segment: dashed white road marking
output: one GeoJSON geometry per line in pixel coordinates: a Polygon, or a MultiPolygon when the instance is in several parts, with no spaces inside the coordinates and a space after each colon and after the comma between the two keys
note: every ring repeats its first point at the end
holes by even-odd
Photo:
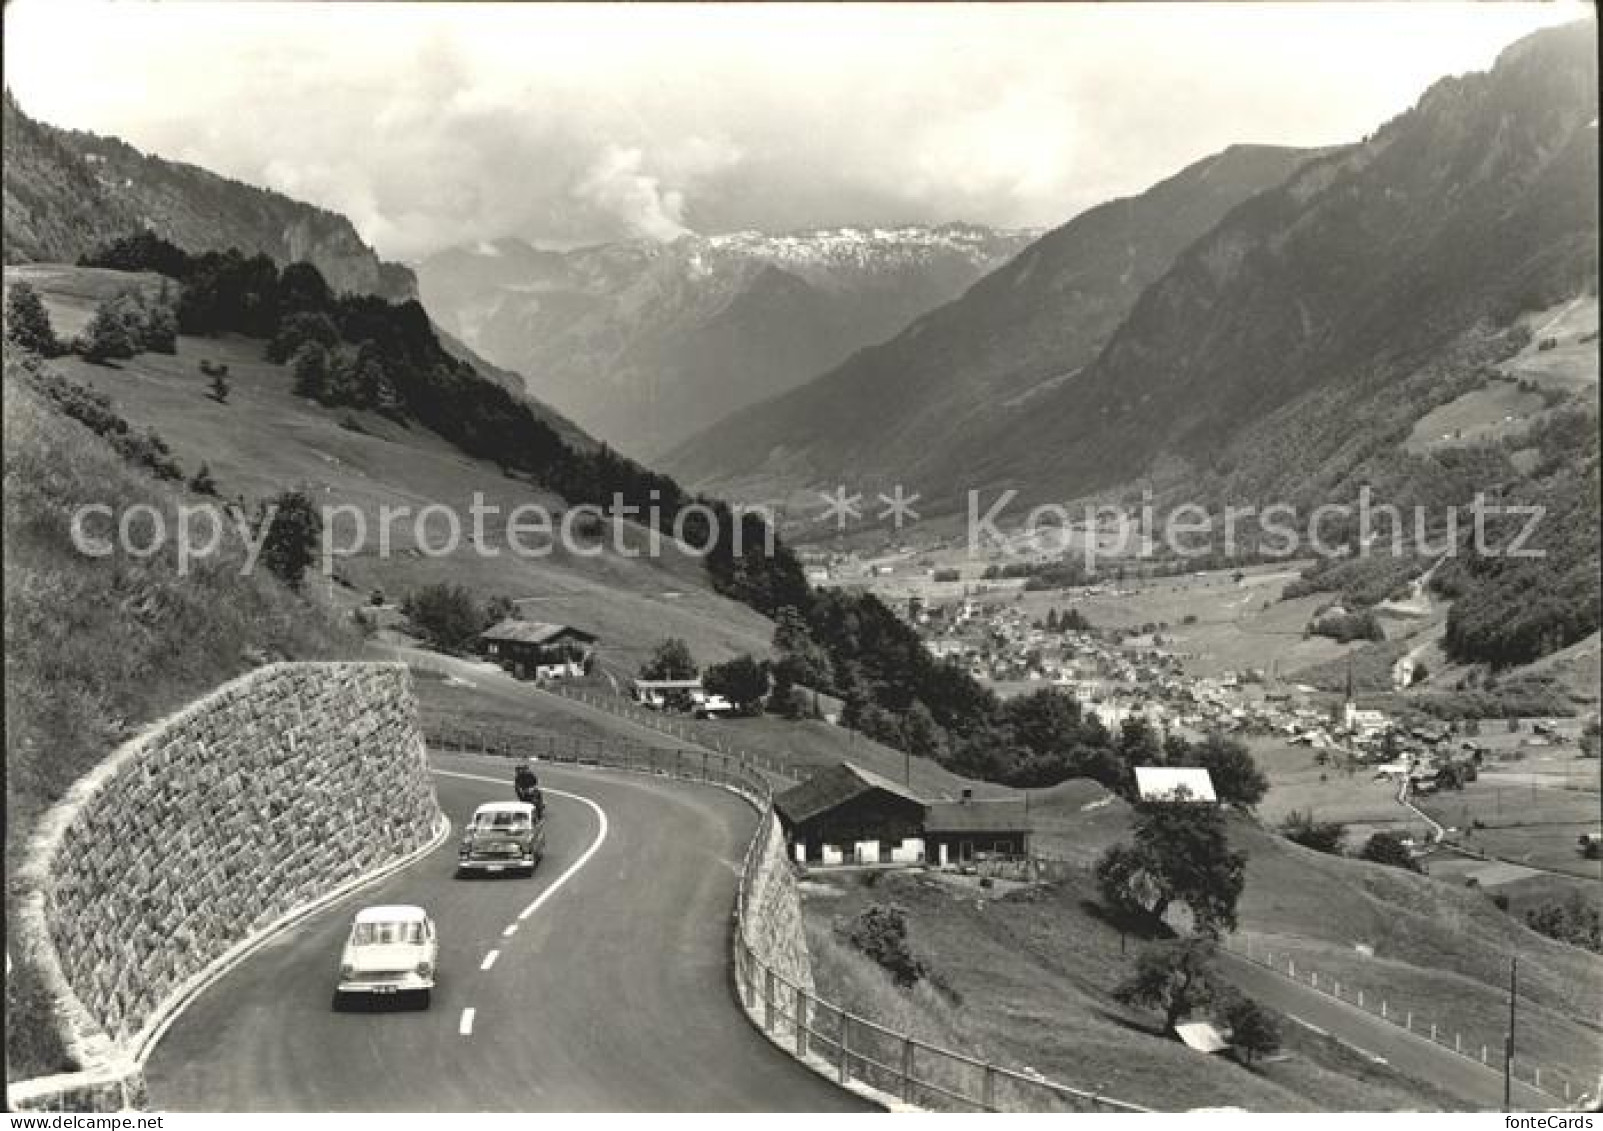
{"type": "MultiPolygon", "coordinates": [[[[608,834],[609,822],[606,814],[599,804],[585,796],[567,791],[546,787],[545,793],[577,801],[592,809],[598,820],[598,831],[595,838],[581,856],[561,874],[518,914],[518,920],[522,921],[528,918],[578,872],[590,860],[603,844],[608,834]]],[[[504,786],[504,779],[453,771],[434,769],[436,775],[466,780],[489,782],[504,786]]]]}
{"type": "Polygon", "coordinates": [[[491,969],[494,965],[500,953],[498,949],[492,949],[487,953],[480,966],[481,971],[486,971],[491,969]]]}
{"type": "Polygon", "coordinates": [[[476,1013],[476,1009],[472,1007],[468,1007],[463,1009],[459,1025],[459,1034],[463,1036],[468,1036],[472,1033],[474,1021],[476,1013]]]}
{"type": "Polygon", "coordinates": [[[515,922],[504,929],[502,933],[503,937],[511,937],[517,933],[518,926],[515,922]]]}

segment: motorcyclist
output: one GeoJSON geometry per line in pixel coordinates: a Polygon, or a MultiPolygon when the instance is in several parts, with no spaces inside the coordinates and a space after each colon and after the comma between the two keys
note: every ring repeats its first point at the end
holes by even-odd
{"type": "Polygon", "coordinates": [[[534,760],[530,758],[522,761],[516,769],[514,783],[516,792],[519,798],[534,804],[538,816],[543,817],[544,809],[543,793],[539,787],[537,774],[534,768],[534,760]]]}

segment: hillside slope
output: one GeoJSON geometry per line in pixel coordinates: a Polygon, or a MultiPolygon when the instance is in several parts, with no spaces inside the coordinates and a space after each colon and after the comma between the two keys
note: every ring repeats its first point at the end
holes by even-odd
{"type": "Polygon", "coordinates": [[[495,361],[528,374],[531,392],[571,413],[582,425],[627,451],[652,456],[737,409],[781,392],[831,367],[859,347],[894,333],[919,314],[958,295],[966,286],[1025,246],[1030,235],[956,223],[934,228],[832,229],[775,235],[747,232],[710,236],[687,235],[669,243],[639,240],[561,252],[539,249],[515,239],[444,250],[419,264],[420,293],[446,325],[495,361]]]}
{"type": "MultiPolygon", "coordinates": [[[[139,728],[224,680],[270,660],[354,657],[362,642],[350,628],[341,626],[319,593],[296,596],[265,571],[240,576],[243,552],[237,542],[226,546],[220,556],[181,577],[171,551],[146,558],[93,559],[74,551],[68,521],[81,504],[104,504],[119,512],[138,506],[151,506],[171,527],[179,506],[200,503],[200,497],[164,484],[118,455],[108,442],[67,416],[32,387],[39,363],[13,354],[7,345],[3,380],[5,695],[7,871],[14,875],[35,818],[75,781],[139,728]]],[[[31,1023],[47,1009],[27,963],[20,961],[7,980],[7,1055],[12,1079],[63,1069],[53,1029],[31,1023]]]]}
{"type": "Polygon", "coordinates": [[[666,464],[687,479],[732,489],[776,479],[790,485],[836,481],[849,470],[853,478],[914,483],[944,460],[950,444],[972,438],[977,449],[999,443],[1016,421],[1033,412],[1032,398],[1070,378],[1096,355],[1145,287],[1167,270],[1178,253],[1246,198],[1285,179],[1311,152],[1263,146],[1237,146],[1189,167],[1137,196],[1100,205],[1041,238],[944,307],[931,311],[886,343],[862,350],[836,369],[783,396],[726,419],[668,455],[666,464]]]}
{"type": "MultiPolygon", "coordinates": [[[[629,556],[613,547],[610,526],[581,546],[566,547],[556,538],[545,553],[516,554],[505,533],[514,507],[541,505],[559,522],[568,505],[559,496],[468,455],[418,422],[403,426],[373,411],[325,408],[294,394],[290,369],[265,361],[263,342],[240,337],[203,338],[180,335],[175,356],[146,353],[113,368],[66,356],[52,364],[70,378],[108,395],[132,425],[161,433],[186,471],[208,464],[223,496],[258,499],[298,485],[327,507],[353,507],[369,535],[359,551],[339,558],[334,596],[342,604],[356,604],[377,588],[395,599],[430,581],[461,583],[481,600],[497,595],[537,599],[541,617],[578,626],[599,635],[604,656],[631,669],[666,635],[685,637],[699,658],[718,660],[739,651],[765,652],[772,629],[765,617],[711,591],[702,559],[667,542],[659,557],[629,556]],[[197,369],[202,358],[229,366],[230,393],[225,404],[207,395],[208,381],[197,369]],[[451,509],[461,533],[452,553],[430,552],[445,545],[451,524],[441,515],[418,525],[418,513],[435,503],[451,509]],[[482,521],[484,553],[470,538],[474,501],[499,510],[482,521]],[[387,549],[379,543],[382,513],[386,506],[400,516],[390,524],[387,549]]],[[[26,278],[40,292],[57,326],[84,321],[95,302],[141,278],[89,268],[7,267],[7,284],[26,278]]],[[[331,527],[330,542],[352,543],[359,528],[353,516],[331,527]]],[[[639,552],[646,535],[630,524],[626,547],[639,552]]],[[[546,548],[546,540],[524,536],[531,551],[546,548]]]]}

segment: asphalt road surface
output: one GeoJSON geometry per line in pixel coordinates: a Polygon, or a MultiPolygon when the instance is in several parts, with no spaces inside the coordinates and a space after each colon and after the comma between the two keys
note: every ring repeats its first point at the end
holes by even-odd
{"type": "Polygon", "coordinates": [[[728,935],[739,862],[756,820],[748,805],[722,790],[619,773],[543,768],[549,819],[547,853],[534,877],[453,878],[457,832],[478,803],[511,797],[509,763],[493,759],[435,756],[439,797],[456,828],[443,846],[413,866],[315,915],[271,942],[201,995],[170,1029],[146,1065],[152,1105],[160,1110],[755,1111],[863,1110],[866,1104],[794,1062],[753,1030],[734,999],[728,972],[728,935]],[[417,903],[434,915],[441,939],[438,983],[427,1011],[387,1007],[336,1013],[330,1008],[341,948],[356,907],[381,903],[417,903]]]}
{"type": "MultiPolygon", "coordinates": [[[[1501,1048],[1490,1050],[1496,1068],[1485,1067],[1348,1003],[1335,999],[1235,955],[1220,954],[1231,981],[1251,997],[1272,1008],[1338,1038],[1370,1054],[1384,1058],[1393,1068],[1411,1077],[1430,1083],[1462,1100],[1466,1110],[1501,1111],[1503,1092],[1501,1048]]],[[[1513,1107],[1519,1111],[1541,1111],[1562,1108],[1562,1101],[1517,1081],[1513,1085],[1513,1107]]]]}

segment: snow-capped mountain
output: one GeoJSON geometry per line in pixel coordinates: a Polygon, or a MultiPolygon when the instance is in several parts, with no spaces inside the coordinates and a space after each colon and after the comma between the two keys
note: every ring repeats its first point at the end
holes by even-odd
{"type": "Polygon", "coordinates": [[[517,238],[457,247],[435,254],[418,265],[421,295],[431,314],[493,360],[526,374],[531,393],[550,400],[593,432],[631,454],[651,456],[740,408],[789,389],[833,366],[864,345],[885,339],[926,311],[950,300],[1029,243],[1034,234],[952,223],[937,227],[837,228],[782,234],[746,231],[710,236],[688,235],[666,244],[641,239],[567,251],[541,250],[517,238]]]}

